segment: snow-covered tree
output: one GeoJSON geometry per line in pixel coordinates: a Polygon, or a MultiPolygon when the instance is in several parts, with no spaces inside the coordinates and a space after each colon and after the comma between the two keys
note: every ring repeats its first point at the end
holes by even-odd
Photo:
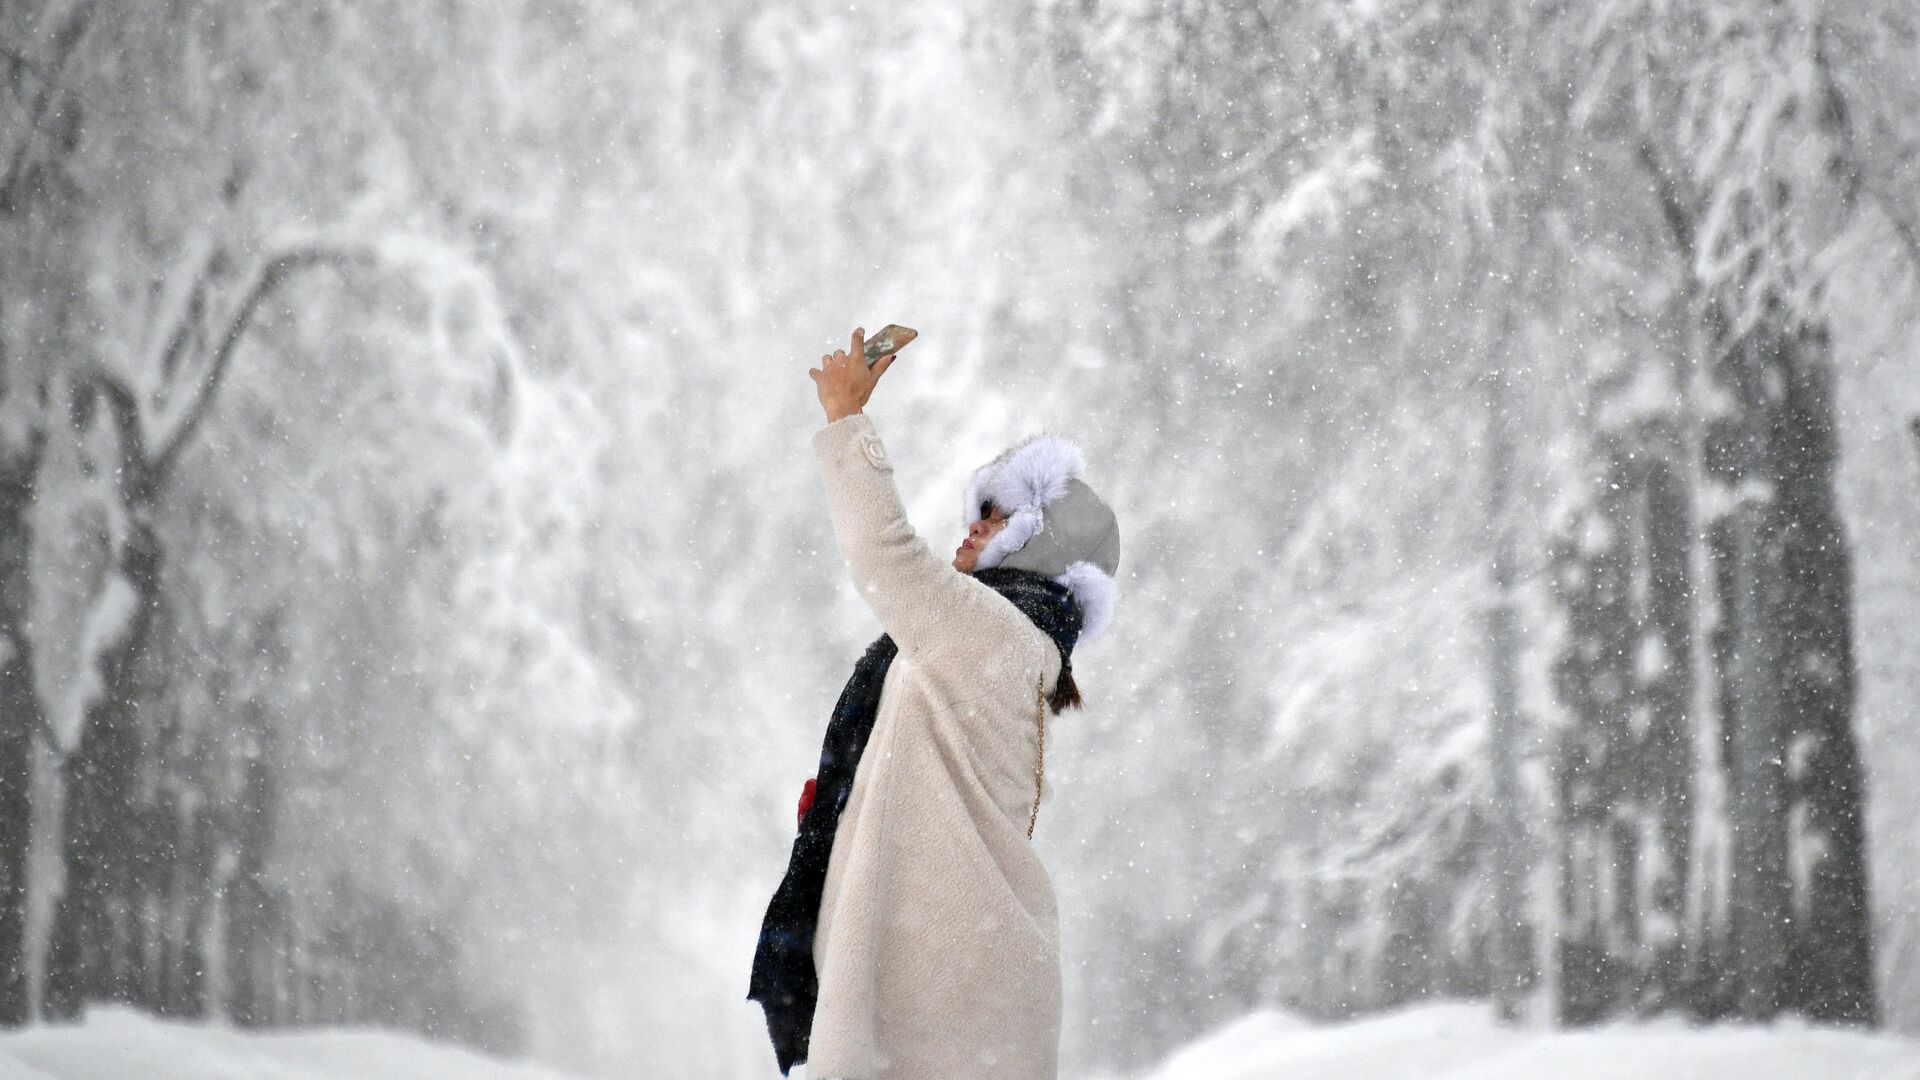
{"type": "MultiPolygon", "coordinates": [[[[1143,232],[1164,244],[1131,268],[1141,308],[1178,313],[1164,324],[1129,326],[1128,348],[1172,360],[1143,366],[1147,394],[1210,428],[1158,427],[1174,443],[1269,467],[1253,484],[1300,533],[1295,550],[1328,528],[1315,500],[1357,503],[1359,519],[1404,541],[1345,545],[1359,595],[1438,589],[1480,559],[1492,564],[1454,603],[1488,612],[1481,662],[1460,674],[1479,687],[1453,721],[1407,740],[1428,761],[1465,724],[1493,724],[1470,768],[1492,859],[1447,879],[1458,903],[1491,881],[1496,893],[1475,909],[1499,957],[1486,988],[1511,993],[1527,984],[1526,937],[1539,941],[1568,1019],[1648,1007],[1872,1018],[1857,767],[1852,750],[1846,547],[1833,514],[1829,348],[1818,281],[1843,244],[1907,237],[1898,141],[1911,88],[1892,57],[1912,41],[1890,6],[1826,16],[1803,5],[1725,6],[1436,4],[1042,5],[1034,21],[1084,121],[1087,159],[1128,161],[1143,232]],[[1402,466],[1392,485],[1356,488],[1324,455],[1333,446],[1397,462],[1382,446],[1407,447],[1423,464],[1442,445],[1451,483],[1402,466]],[[1231,421],[1262,401],[1295,404],[1276,454],[1259,453],[1274,419],[1231,421]],[[1731,838],[1746,850],[1728,909],[1731,838]],[[1713,680],[1738,669],[1746,681],[1723,698],[1713,680]],[[1726,610],[1718,654],[1709,636],[1714,611],[1726,610]],[[1440,490],[1453,496],[1446,513],[1421,507],[1440,490]],[[1480,493],[1460,487],[1461,471],[1486,478],[1480,493]]],[[[1324,860],[1272,857],[1301,832],[1290,823],[1247,832],[1250,856],[1203,854],[1247,899],[1203,898],[1240,925],[1281,924],[1290,875],[1315,880],[1324,860]]],[[[1232,690],[1248,673],[1211,666],[1200,645],[1163,649],[1146,667],[1152,685],[1221,684],[1165,708],[1228,727],[1261,710],[1232,690]]],[[[1184,600],[1240,633],[1231,611],[1295,608],[1314,592],[1300,577],[1223,580],[1177,575],[1184,600]]],[[[1377,815],[1438,813],[1449,797],[1404,783],[1405,802],[1371,802],[1359,789],[1319,799],[1346,835],[1391,835],[1377,815]]],[[[1300,962],[1271,936],[1254,935],[1273,981],[1234,979],[1234,994],[1327,1007],[1357,994],[1284,988],[1300,962]]],[[[1209,550],[1288,550],[1233,519],[1150,555],[1210,567],[1243,564],[1209,550]]],[[[1241,744],[1194,732],[1177,772],[1200,777],[1241,744]]],[[[1163,453],[1131,464],[1173,491],[1190,464],[1163,453]]],[[[1363,754],[1349,706],[1325,714],[1334,745],[1363,754]]],[[[1421,947],[1402,960],[1435,986],[1446,950],[1421,947]]],[[[1391,956],[1391,934],[1359,935],[1356,958],[1391,956]]],[[[1162,843],[1195,827],[1169,799],[1162,843]]],[[[1273,632],[1265,653],[1300,652],[1301,638],[1273,632]]],[[[1434,844],[1413,855],[1438,875],[1448,849],[1434,844]]],[[[1283,790],[1291,775],[1282,760],[1266,782],[1283,790]]],[[[1218,987],[1204,963],[1187,977],[1218,987]]]]}

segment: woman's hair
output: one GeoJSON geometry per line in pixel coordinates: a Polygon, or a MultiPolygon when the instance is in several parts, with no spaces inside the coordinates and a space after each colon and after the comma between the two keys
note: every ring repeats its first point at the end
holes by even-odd
{"type": "Polygon", "coordinates": [[[1048,702],[1053,713],[1057,715],[1069,706],[1078,708],[1085,707],[1070,668],[1063,667],[1055,688],[1048,702]]]}

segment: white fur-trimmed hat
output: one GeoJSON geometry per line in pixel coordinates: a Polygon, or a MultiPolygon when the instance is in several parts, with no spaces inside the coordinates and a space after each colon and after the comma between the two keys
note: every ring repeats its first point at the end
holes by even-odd
{"type": "Polygon", "coordinates": [[[1003,567],[1039,572],[1069,589],[1082,611],[1080,642],[1095,640],[1110,625],[1117,600],[1116,574],[1119,560],[1119,534],[1115,514],[1084,481],[1085,457],[1075,444],[1057,435],[1035,435],[1006,450],[974,473],[963,502],[963,525],[981,519],[988,503],[1008,513],[1009,521],[978,554],[976,569],[1003,567]]]}

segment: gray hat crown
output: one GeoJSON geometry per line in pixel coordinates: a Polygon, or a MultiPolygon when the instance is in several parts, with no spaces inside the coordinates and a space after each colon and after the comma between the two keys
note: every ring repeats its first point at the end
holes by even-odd
{"type": "Polygon", "coordinates": [[[1051,578],[1062,575],[1076,562],[1090,562],[1110,577],[1117,573],[1119,558],[1119,537],[1116,517],[1110,507],[1083,481],[1077,478],[1067,482],[1065,494],[1042,506],[1040,527],[1025,544],[1002,560],[1001,566],[1038,572],[1051,578]]]}

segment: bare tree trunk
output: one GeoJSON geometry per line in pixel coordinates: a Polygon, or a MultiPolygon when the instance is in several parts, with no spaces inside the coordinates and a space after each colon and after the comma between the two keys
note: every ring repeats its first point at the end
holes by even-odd
{"type": "Polygon", "coordinates": [[[1782,705],[1790,724],[1787,765],[1791,797],[1789,851],[1795,889],[1794,950],[1791,960],[1794,1008],[1822,1021],[1874,1024],[1879,1018],[1872,959],[1861,772],[1851,725],[1855,700],[1855,667],[1852,642],[1852,587],[1849,551],[1836,506],[1833,474],[1837,450],[1831,390],[1831,345],[1823,327],[1798,327],[1781,341],[1787,376],[1773,435],[1780,498],[1782,601],[1780,626],[1782,705]]]}
{"type": "MultiPolygon", "coordinates": [[[[1556,690],[1574,718],[1556,751],[1557,813],[1565,835],[1559,860],[1562,886],[1557,1011],[1562,1022],[1592,1022],[1625,1012],[1657,1011],[1683,1003],[1687,995],[1687,884],[1694,858],[1691,794],[1696,762],[1689,712],[1695,677],[1692,622],[1691,507],[1679,423],[1665,413],[1595,432],[1593,449],[1601,465],[1589,504],[1559,544],[1557,590],[1569,624],[1566,645],[1554,668],[1556,690]]],[[[1630,367],[1594,389],[1598,402],[1640,378],[1630,367]]]]}
{"type": "Polygon", "coordinates": [[[1720,580],[1728,622],[1726,731],[1730,782],[1727,802],[1733,849],[1729,879],[1731,936],[1726,963],[1735,982],[1730,1007],[1745,1018],[1766,1018],[1788,1008],[1820,1020],[1872,1024],[1879,1016],[1873,973],[1861,776],[1852,726],[1854,691],[1850,557],[1835,503],[1833,475],[1837,451],[1831,392],[1831,346],[1825,328],[1771,304],[1745,338],[1724,347],[1720,370],[1737,410],[1721,436],[1722,471],[1738,496],[1723,547],[1727,563],[1720,580]]]}
{"type": "Polygon", "coordinates": [[[143,706],[154,698],[147,652],[161,619],[163,553],[155,522],[156,474],[148,464],[134,394],[108,376],[75,388],[76,424],[87,423],[91,411],[105,406],[117,430],[116,483],[127,526],[102,603],[114,603],[115,584],[131,595],[112,641],[95,660],[101,690],[84,710],[75,744],[61,764],[66,809],[60,846],[66,884],[55,907],[47,967],[46,1009],[54,1017],[74,1017],[87,1001],[101,1000],[153,1007],[149,953],[154,895],[166,878],[157,863],[164,838],[155,835],[150,811],[152,740],[142,726],[143,706]]]}
{"type": "Polygon", "coordinates": [[[1529,877],[1518,816],[1521,797],[1515,746],[1521,728],[1518,705],[1519,668],[1517,619],[1513,601],[1515,554],[1511,499],[1514,441],[1506,357],[1511,335],[1511,314],[1507,314],[1495,346],[1497,360],[1489,373],[1487,403],[1488,458],[1486,481],[1486,512],[1493,600],[1487,615],[1489,678],[1491,697],[1488,753],[1494,805],[1490,816],[1494,851],[1493,920],[1490,937],[1493,987],[1501,1019],[1514,1023],[1522,1018],[1530,976],[1520,885],[1529,877]]]}
{"type": "Polygon", "coordinates": [[[1643,1010],[1669,1009],[1684,1002],[1686,979],[1686,887],[1694,855],[1692,847],[1694,775],[1702,765],[1694,754],[1691,706],[1694,680],[1690,597],[1695,586],[1691,565],[1692,488],[1685,478],[1684,467],[1664,458],[1648,462],[1642,473],[1644,618],[1637,659],[1637,692],[1645,710],[1646,726],[1638,742],[1640,757],[1635,770],[1650,843],[1638,880],[1644,887],[1639,939],[1641,968],[1646,980],[1638,1002],[1643,1010]]]}
{"type": "Polygon", "coordinates": [[[1569,711],[1570,723],[1559,731],[1552,757],[1559,853],[1557,868],[1560,913],[1552,960],[1556,971],[1555,1016],[1560,1023],[1591,1023],[1615,1012],[1623,962],[1613,951],[1618,893],[1608,879],[1620,865],[1612,820],[1623,798],[1619,782],[1628,681],[1620,663],[1630,652],[1631,619],[1625,609],[1627,567],[1624,554],[1625,485],[1617,481],[1609,448],[1597,447],[1607,464],[1592,499],[1555,545],[1556,593],[1567,620],[1566,643],[1552,670],[1557,695],[1569,711]]]}
{"type": "Polygon", "coordinates": [[[26,919],[30,893],[30,851],[32,834],[34,737],[46,727],[45,713],[35,686],[32,646],[26,632],[31,592],[32,509],[45,439],[44,429],[38,429],[23,452],[0,455],[0,1025],[20,1024],[29,1019],[29,1000],[26,919]]]}
{"type": "Polygon", "coordinates": [[[155,865],[158,846],[142,796],[146,742],[141,729],[141,705],[150,698],[141,665],[159,619],[162,556],[148,507],[133,506],[119,571],[135,599],[127,627],[111,649],[98,660],[103,693],[85,710],[79,739],[63,763],[67,808],[62,850],[67,883],[56,908],[48,968],[48,1012],[61,1017],[74,1016],[85,1001],[102,1000],[152,1006],[142,955],[146,941],[150,894],[164,878],[155,865]]]}
{"type": "Polygon", "coordinates": [[[1690,719],[1687,835],[1681,932],[1681,1005],[1696,1017],[1710,1015],[1726,975],[1722,957],[1728,937],[1727,906],[1731,843],[1728,830],[1725,719],[1720,690],[1721,635],[1713,629],[1722,625],[1723,592],[1716,587],[1716,547],[1703,496],[1713,482],[1708,469],[1706,404],[1713,392],[1711,363],[1706,359],[1714,336],[1695,289],[1683,287],[1673,310],[1680,320],[1674,382],[1685,389],[1679,436],[1680,481],[1684,495],[1684,528],[1687,586],[1683,593],[1685,609],[1678,621],[1685,627],[1688,676],[1686,706],[1690,719]]]}
{"type": "Polygon", "coordinates": [[[1731,435],[1736,505],[1730,520],[1729,604],[1731,647],[1729,678],[1729,808],[1733,851],[1730,883],[1731,963],[1738,984],[1735,1013],[1745,1019],[1770,1019],[1786,1006],[1792,906],[1787,830],[1787,728],[1781,715],[1780,652],[1776,638],[1780,568],[1777,516],[1778,493],[1772,479],[1770,416],[1775,395],[1771,391],[1781,377],[1778,339],[1769,334],[1749,335],[1730,346],[1722,359],[1738,412],[1731,435]]]}
{"type": "Polygon", "coordinates": [[[284,1019],[284,993],[278,981],[286,959],[283,943],[287,928],[287,901],[267,880],[267,863],[277,825],[282,761],[266,705],[251,697],[240,705],[238,717],[239,736],[233,789],[224,798],[230,820],[220,831],[222,847],[217,857],[221,920],[216,933],[209,933],[209,1014],[230,1018],[242,1024],[271,1024],[284,1019]]]}

